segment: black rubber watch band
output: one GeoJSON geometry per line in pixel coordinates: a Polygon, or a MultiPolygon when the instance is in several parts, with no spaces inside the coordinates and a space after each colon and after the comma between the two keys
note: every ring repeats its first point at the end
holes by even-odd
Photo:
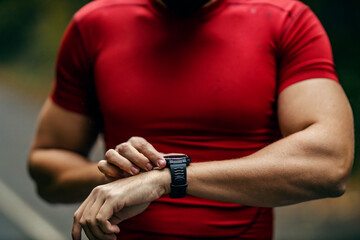
{"type": "Polygon", "coordinates": [[[171,156],[166,156],[164,157],[167,163],[166,167],[170,167],[171,177],[171,187],[170,198],[182,198],[186,196],[186,190],[188,185],[187,180],[187,174],[186,167],[190,164],[191,160],[189,156],[185,155],[169,155],[171,156]]]}

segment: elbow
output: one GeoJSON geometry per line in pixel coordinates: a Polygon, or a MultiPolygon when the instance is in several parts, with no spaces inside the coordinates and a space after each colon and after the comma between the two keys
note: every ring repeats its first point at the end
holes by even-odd
{"type": "Polygon", "coordinates": [[[346,180],[340,179],[338,179],[338,180],[332,183],[332,185],[327,187],[326,190],[326,197],[335,198],[340,197],[345,194],[346,190],[346,180]]]}
{"type": "Polygon", "coordinates": [[[32,177],[35,183],[36,187],[37,194],[45,201],[48,203],[54,204],[57,203],[62,203],[59,201],[60,197],[59,194],[56,192],[58,192],[55,187],[54,181],[52,180],[44,181],[45,178],[41,176],[37,176],[36,174],[33,174],[33,177],[32,177]]]}
{"type": "Polygon", "coordinates": [[[49,203],[57,203],[55,194],[53,193],[57,192],[53,190],[54,186],[54,176],[51,175],[48,171],[44,171],[43,167],[39,164],[37,163],[36,159],[32,158],[30,154],[30,156],[28,160],[28,167],[27,165],[29,175],[35,183],[38,195],[44,200],[49,203]]]}
{"type": "Polygon", "coordinates": [[[347,139],[349,140],[340,141],[336,141],[335,144],[329,144],[325,151],[323,151],[324,155],[323,161],[324,165],[319,169],[320,171],[318,176],[322,176],[320,181],[322,190],[321,192],[323,196],[321,197],[327,197],[334,198],[342,196],[346,191],[347,181],[350,176],[352,170],[354,158],[354,142],[352,138],[347,139]],[[333,146],[330,149],[329,146],[333,146]]]}
{"type": "Polygon", "coordinates": [[[37,176],[34,174],[32,178],[33,178],[36,186],[36,190],[38,195],[45,201],[48,203],[54,204],[56,203],[60,203],[59,198],[59,197],[53,183],[53,181],[45,182],[41,177],[37,176]]]}
{"type": "Polygon", "coordinates": [[[353,159],[353,155],[352,155],[348,157],[344,157],[336,162],[339,164],[334,164],[330,167],[329,168],[328,176],[327,180],[325,184],[326,187],[325,187],[327,195],[326,197],[329,197],[334,198],[342,196],[346,192],[347,182],[348,179],[350,175],[352,168],[353,159]]]}
{"type": "Polygon", "coordinates": [[[37,192],[40,197],[45,201],[48,203],[53,204],[60,203],[60,201],[58,201],[58,197],[53,193],[54,192],[48,189],[51,189],[51,186],[39,186],[38,184],[37,188],[37,192]]]}
{"type": "Polygon", "coordinates": [[[46,178],[40,175],[39,177],[36,172],[32,172],[30,169],[30,174],[36,186],[36,190],[38,195],[45,201],[48,203],[60,203],[57,201],[58,197],[56,196],[55,195],[56,191],[54,190],[53,181],[47,181],[45,180],[46,178]]]}

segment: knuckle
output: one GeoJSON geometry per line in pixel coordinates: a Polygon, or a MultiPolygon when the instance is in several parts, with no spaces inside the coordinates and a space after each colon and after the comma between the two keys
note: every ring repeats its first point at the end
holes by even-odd
{"type": "Polygon", "coordinates": [[[93,223],[92,219],[88,218],[86,218],[85,221],[86,225],[93,225],[93,223]]]}
{"type": "Polygon", "coordinates": [[[101,193],[102,191],[102,187],[100,186],[98,186],[94,188],[93,189],[91,193],[92,194],[97,195],[101,193]]]}
{"type": "Polygon", "coordinates": [[[97,187],[93,188],[93,189],[91,193],[96,194],[94,193],[98,193],[99,189],[98,185],[97,187]]]}
{"type": "Polygon", "coordinates": [[[115,194],[111,193],[109,194],[107,194],[106,199],[110,201],[114,199],[116,199],[116,198],[115,194]]]}
{"type": "Polygon", "coordinates": [[[76,211],[73,216],[73,218],[74,222],[78,222],[79,220],[78,212],[76,211]]]}
{"type": "Polygon", "coordinates": [[[106,159],[110,159],[114,157],[115,151],[113,149],[109,149],[111,150],[108,150],[105,154],[106,159]]]}
{"type": "Polygon", "coordinates": [[[85,226],[86,224],[86,222],[84,218],[82,217],[79,222],[81,226],[85,226]]]}
{"type": "Polygon", "coordinates": [[[141,150],[147,150],[149,148],[149,144],[146,142],[138,142],[137,144],[137,148],[141,150]]]}
{"type": "Polygon", "coordinates": [[[116,148],[117,152],[124,152],[128,150],[129,148],[129,143],[126,142],[124,143],[119,144],[116,148]]]}
{"type": "Polygon", "coordinates": [[[103,220],[101,216],[99,215],[97,216],[96,216],[95,220],[98,225],[102,224],[103,222],[103,220]]]}
{"type": "Polygon", "coordinates": [[[107,162],[103,160],[99,161],[97,165],[99,170],[101,171],[102,169],[106,168],[107,164],[107,162]]]}
{"type": "Polygon", "coordinates": [[[145,141],[145,139],[141,137],[135,136],[131,137],[128,141],[129,142],[135,144],[139,142],[141,142],[145,141]]]}

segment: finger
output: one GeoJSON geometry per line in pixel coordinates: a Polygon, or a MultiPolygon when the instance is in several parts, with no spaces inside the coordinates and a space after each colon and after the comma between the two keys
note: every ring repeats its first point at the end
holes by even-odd
{"type": "Polygon", "coordinates": [[[88,226],[88,221],[86,217],[87,215],[88,209],[92,207],[94,201],[93,198],[90,198],[90,199],[86,205],[86,206],[83,210],[82,217],[81,217],[79,222],[87,237],[91,240],[96,239],[92,232],[91,231],[88,226]]]}
{"type": "Polygon", "coordinates": [[[105,160],[101,160],[98,164],[98,169],[107,177],[113,180],[127,177],[131,176],[130,174],[120,169],[116,166],[110,163],[105,160]]]}
{"type": "Polygon", "coordinates": [[[75,223],[74,221],[72,228],[72,239],[75,240],[81,240],[81,232],[82,228],[80,224],[79,223],[75,223]]]}
{"type": "Polygon", "coordinates": [[[112,149],[110,149],[105,154],[107,162],[108,162],[116,166],[131,175],[135,175],[139,174],[140,171],[138,167],[136,166],[130,161],[124,157],[119,154],[119,153],[112,149]]]}
{"type": "Polygon", "coordinates": [[[164,168],[166,166],[166,162],[164,158],[163,159],[163,154],[162,154],[155,149],[152,145],[143,138],[139,137],[133,137],[129,139],[129,141],[134,148],[139,152],[141,153],[148,159],[156,166],[162,168],[164,168]]]}
{"type": "Polygon", "coordinates": [[[153,165],[148,158],[141,153],[133,146],[128,142],[126,142],[121,144],[116,147],[116,151],[122,156],[141,168],[146,171],[149,171],[153,169],[153,165]]]}
{"type": "Polygon", "coordinates": [[[93,205],[92,206],[88,205],[90,207],[87,207],[84,211],[83,217],[85,218],[85,222],[87,226],[87,229],[91,232],[94,237],[101,239],[105,239],[105,235],[104,233],[98,226],[96,218],[98,212],[104,202],[104,199],[102,198],[97,198],[93,205]]]}
{"type": "Polygon", "coordinates": [[[88,236],[88,233],[90,237],[96,239],[107,240],[111,240],[116,239],[116,236],[112,233],[109,234],[102,231],[99,226],[96,217],[99,210],[103,204],[104,202],[103,198],[97,198],[93,205],[92,206],[88,205],[88,206],[84,211],[84,215],[86,226],[85,225],[84,230],[88,236]]]}
{"type": "Polygon", "coordinates": [[[74,214],[74,217],[72,229],[72,238],[75,240],[81,240],[81,233],[82,227],[80,221],[83,215],[83,212],[90,200],[91,199],[90,196],[89,197],[85,199],[85,200],[74,214]]]}
{"type": "Polygon", "coordinates": [[[85,234],[88,238],[90,240],[116,240],[117,238],[115,234],[104,234],[102,238],[97,238],[89,228],[90,227],[85,226],[84,229],[85,234]]]}
{"type": "MultiPolygon", "coordinates": [[[[108,233],[118,234],[120,231],[120,230],[116,223],[114,224],[110,222],[110,220],[113,216],[114,214],[114,210],[112,206],[115,204],[112,201],[108,200],[106,200],[100,209],[96,217],[98,225],[99,225],[103,232],[108,233]]],[[[118,209],[122,209],[121,207],[118,209]]]]}
{"type": "Polygon", "coordinates": [[[168,154],[163,154],[163,156],[164,156],[167,157],[165,156],[178,155],[186,155],[182,153],[166,153],[168,154]]]}
{"type": "Polygon", "coordinates": [[[104,233],[106,232],[106,234],[115,234],[115,235],[119,234],[121,230],[120,229],[117,225],[118,225],[121,221],[117,219],[117,218],[113,216],[107,221],[102,223],[101,226],[99,223],[99,226],[104,233]]]}
{"type": "Polygon", "coordinates": [[[117,238],[115,234],[102,234],[104,235],[100,238],[96,237],[90,229],[91,228],[86,227],[85,226],[84,231],[89,240],[116,240],[117,238]]]}
{"type": "Polygon", "coordinates": [[[125,220],[126,220],[139,214],[145,210],[146,210],[149,205],[149,203],[143,203],[145,204],[140,204],[128,207],[123,208],[121,211],[113,215],[109,220],[110,223],[114,225],[115,223],[116,225],[118,224],[125,220]]]}
{"type": "Polygon", "coordinates": [[[93,234],[86,224],[83,226],[83,229],[85,233],[85,234],[88,238],[90,240],[97,240],[97,239],[93,234]]]}

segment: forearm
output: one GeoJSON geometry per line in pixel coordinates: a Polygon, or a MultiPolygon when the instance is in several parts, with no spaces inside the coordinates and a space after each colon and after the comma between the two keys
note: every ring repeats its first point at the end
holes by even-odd
{"type": "Polygon", "coordinates": [[[272,207],[297,203],[313,199],[338,196],[344,192],[345,182],[351,168],[353,151],[352,144],[345,140],[329,137],[327,132],[320,126],[314,125],[268,146],[252,155],[241,159],[191,164],[188,168],[188,194],[208,199],[254,206],[272,207]]]}
{"type": "Polygon", "coordinates": [[[57,149],[36,149],[31,152],[29,158],[29,170],[32,177],[36,182],[39,194],[46,200],[50,202],[60,202],[64,203],[79,202],[84,200],[95,186],[106,183],[104,176],[98,169],[96,163],[89,162],[86,158],[79,154],[73,152],[57,149]]]}

